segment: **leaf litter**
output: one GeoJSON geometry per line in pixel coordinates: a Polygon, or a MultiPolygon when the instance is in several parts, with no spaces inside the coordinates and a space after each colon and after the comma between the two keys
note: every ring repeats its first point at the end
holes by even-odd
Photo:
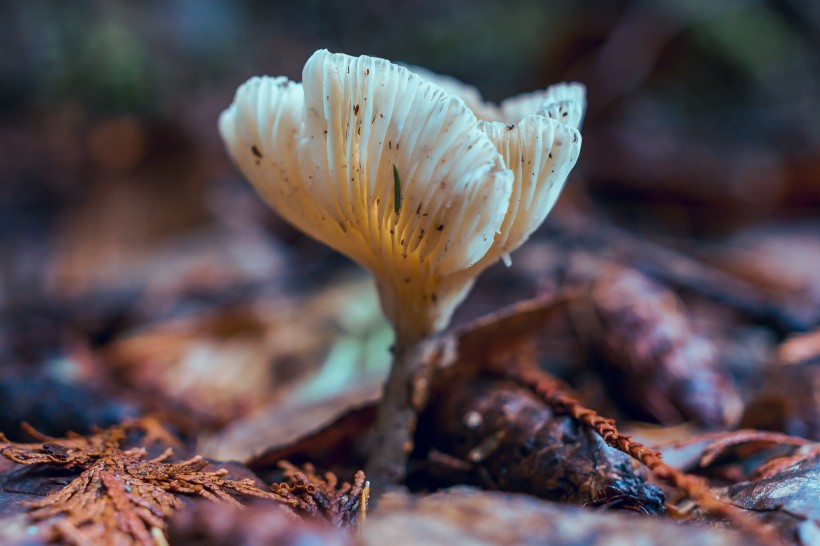
{"type": "Polygon", "coordinates": [[[294,513],[331,521],[339,527],[354,525],[359,514],[366,510],[368,487],[363,473],[357,473],[354,484],[342,483],[331,473],[318,477],[312,467],[301,469],[291,465],[285,467],[285,481],[268,487],[253,478],[235,479],[228,468],[209,469],[215,465],[199,456],[173,462],[173,448],[167,447],[157,455],[150,456],[148,451],[156,451],[156,444],[174,439],[154,418],[144,418],[99,431],[87,436],[70,434],[65,438],[55,438],[43,435],[28,426],[26,432],[35,439],[34,443],[14,443],[0,435],[0,454],[19,465],[48,467],[70,472],[67,484],[50,492],[42,499],[29,503],[28,517],[38,526],[37,531],[47,539],[78,545],[112,544],[148,546],[165,543],[166,519],[184,506],[187,497],[198,497],[240,508],[244,499],[254,498],[272,501],[294,513]],[[136,436],[140,441],[128,448],[136,436]]]}

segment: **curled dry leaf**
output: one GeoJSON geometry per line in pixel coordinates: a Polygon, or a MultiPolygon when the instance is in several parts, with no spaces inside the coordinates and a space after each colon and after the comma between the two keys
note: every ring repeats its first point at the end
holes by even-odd
{"type": "Polygon", "coordinates": [[[328,431],[326,427],[349,408],[366,407],[375,402],[380,394],[379,385],[363,379],[359,385],[342,390],[338,395],[324,400],[306,400],[293,397],[275,401],[260,411],[238,420],[200,444],[200,448],[209,456],[224,460],[241,460],[254,469],[273,468],[283,459],[299,463],[310,461],[322,468],[327,468],[322,457],[316,458],[322,450],[322,446],[331,451],[336,451],[349,439],[366,433],[372,425],[369,421],[349,427],[339,435],[328,431]],[[306,441],[314,456],[305,459],[293,458],[299,451],[298,445],[306,441]],[[272,439],[272,443],[260,454],[260,438],[272,439]]]}
{"type": "Polygon", "coordinates": [[[770,431],[752,430],[742,430],[694,435],[684,439],[655,444],[662,452],[667,463],[678,469],[689,471],[697,469],[698,473],[730,483],[763,478],[811,457],[820,450],[820,445],[803,438],[770,431]]]}
{"type": "Polygon", "coordinates": [[[773,458],[756,468],[753,478],[758,479],[763,479],[770,478],[790,468],[809,460],[820,458],[820,444],[816,443],[803,445],[788,455],[773,458]]]}
{"type": "Polygon", "coordinates": [[[351,469],[350,465],[360,465],[364,460],[366,445],[376,417],[376,403],[371,403],[352,407],[316,430],[306,431],[304,435],[293,438],[286,445],[274,446],[247,461],[248,468],[262,475],[274,468],[283,460],[302,462],[313,461],[325,468],[340,468],[349,473],[351,469]]]}
{"type": "Polygon", "coordinates": [[[699,464],[702,468],[707,466],[731,449],[741,446],[745,447],[745,453],[755,452],[766,447],[770,447],[774,445],[801,446],[809,444],[807,440],[782,434],[752,430],[739,430],[731,432],[717,434],[703,452],[699,464]]]}

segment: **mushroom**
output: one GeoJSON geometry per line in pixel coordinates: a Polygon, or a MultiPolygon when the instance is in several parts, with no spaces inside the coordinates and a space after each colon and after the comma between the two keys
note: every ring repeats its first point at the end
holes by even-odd
{"type": "Polygon", "coordinates": [[[578,131],[585,104],[584,87],[578,84],[562,84],[495,104],[484,103],[476,90],[452,79],[367,56],[355,57],[319,50],[305,63],[302,84],[280,77],[254,77],[238,88],[234,101],[219,119],[219,129],[231,157],[268,205],[295,227],[349,257],[374,275],[383,312],[395,329],[394,361],[379,408],[374,444],[367,467],[370,478],[382,485],[401,481],[415,426],[414,391],[432,337],[447,326],[457,305],[466,297],[478,273],[501,258],[509,264],[509,255],[545,220],[578,156],[582,139],[578,131]]]}

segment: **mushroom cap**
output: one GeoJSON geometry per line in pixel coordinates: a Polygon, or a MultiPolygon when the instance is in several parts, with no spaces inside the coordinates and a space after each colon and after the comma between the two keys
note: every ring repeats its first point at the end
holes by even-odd
{"type": "Polygon", "coordinates": [[[545,218],[577,157],[581,138],[576,128],[583,111],[583,87],[575,85],[561,86],[507,101],[498,106],[484,104],[475,90],[471,97],[458,90],[463,84],[436,76],[424,77],[385,60],[366,56],[352,57],[323,50],[315,52],[305,65],[301,85],[280,77],[254,77],[238,89],[233,104],[220,116],[219,127],[229,153],[265,201],[288,222],[364,266],[375,275],[384,312],[402,338],[421,337],[446,326],[456,306],[465,297],[478,273],[519,246],[545,218]],[[498,121],[478,120],[468,104],[502,120],[528,108],[533,111],[513,127],[498,121]]]}
{"type": "Polygon", "coordinates": [[[484,100],[477,88],[447,75],[437,74],[423,67],[407,65],[407,68],[429,82],[437,85],[451,95],[461,98],[479,119],[507,124],[516,124],[528,116],[536,114],[554,118],[562,124],[579,130],[586,107],[586,90],[584,85],[579,83],[560,83],[549,86],[545,89],[528,92],[506,99],[497,105],[484,100]],[[557,115],[549,115],[556,109],[564,106],[564,111],[557,115]]]}

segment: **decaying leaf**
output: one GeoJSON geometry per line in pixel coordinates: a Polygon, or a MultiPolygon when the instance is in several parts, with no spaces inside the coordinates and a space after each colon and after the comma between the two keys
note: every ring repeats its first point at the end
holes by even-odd
{"type": "MultiPolygon", "coordinates": [[[[666,462],[679,469],[697,472],[708,477],[713,483],[732,484],[740,490],[749,490],[761,486],[770,490],[773,476],[776,482],[785,478],[792,469],[820,456],[820,444],[801,438],[774,432],[753,430],[740,430],[724,432],[703,434],[660,444],[666,462]]],[[[781,536],[789,538],[791,532],[780,530],[781,536]]],[[[717,496],[724,496],[717,490],[717,496]]],[[[753,511],[748,505],[743,507],[753,511]]]]}
{"type": "Polygon", "coordinates": [[[339,415],[350,408],[373,404],[380,394],[380,385],[369,381],[363,381],[357,386],[348,388],[337,395],[324,400],[301,400],[291,397],[277,400],[249,416],[238,420],[204,441],[199,442],[199,447],[207,456],[225,460],[241,460],[253,468],[260,468],[255,462],[262,457],[267,461],[262,466],[274,467],[282,459],[294,461],[293,457],[298,455],[298,443],[310,437],[308,445],[315,455],[306,459],[300,459],[296,462],[312,461],[322,468],[327,468],[323,458],[315,458],[322,445],[333,451],[339,449],[346,438],[366,433],[372,423],[367,423],[349,430],[341,436],[326,436],[324,432],[327,425],[339,415]],[[260,446],[260,438],[271,439],[274,443],[260,446]],[[267,449],[260,455],[261,448],[267,449]]]}
{"type": "Polygon", "coordinates": [[[375,421],[376,407],[374,403],[360,406],[356,406],[340,415],[324,426],[295,439],[285,446],[275,446],[246,462],[250,469],[261,474],[278,465],[279,461],[284,460],[301,462],[313,461],[325,468],[363,464],[367,441],[375,421]]]}

